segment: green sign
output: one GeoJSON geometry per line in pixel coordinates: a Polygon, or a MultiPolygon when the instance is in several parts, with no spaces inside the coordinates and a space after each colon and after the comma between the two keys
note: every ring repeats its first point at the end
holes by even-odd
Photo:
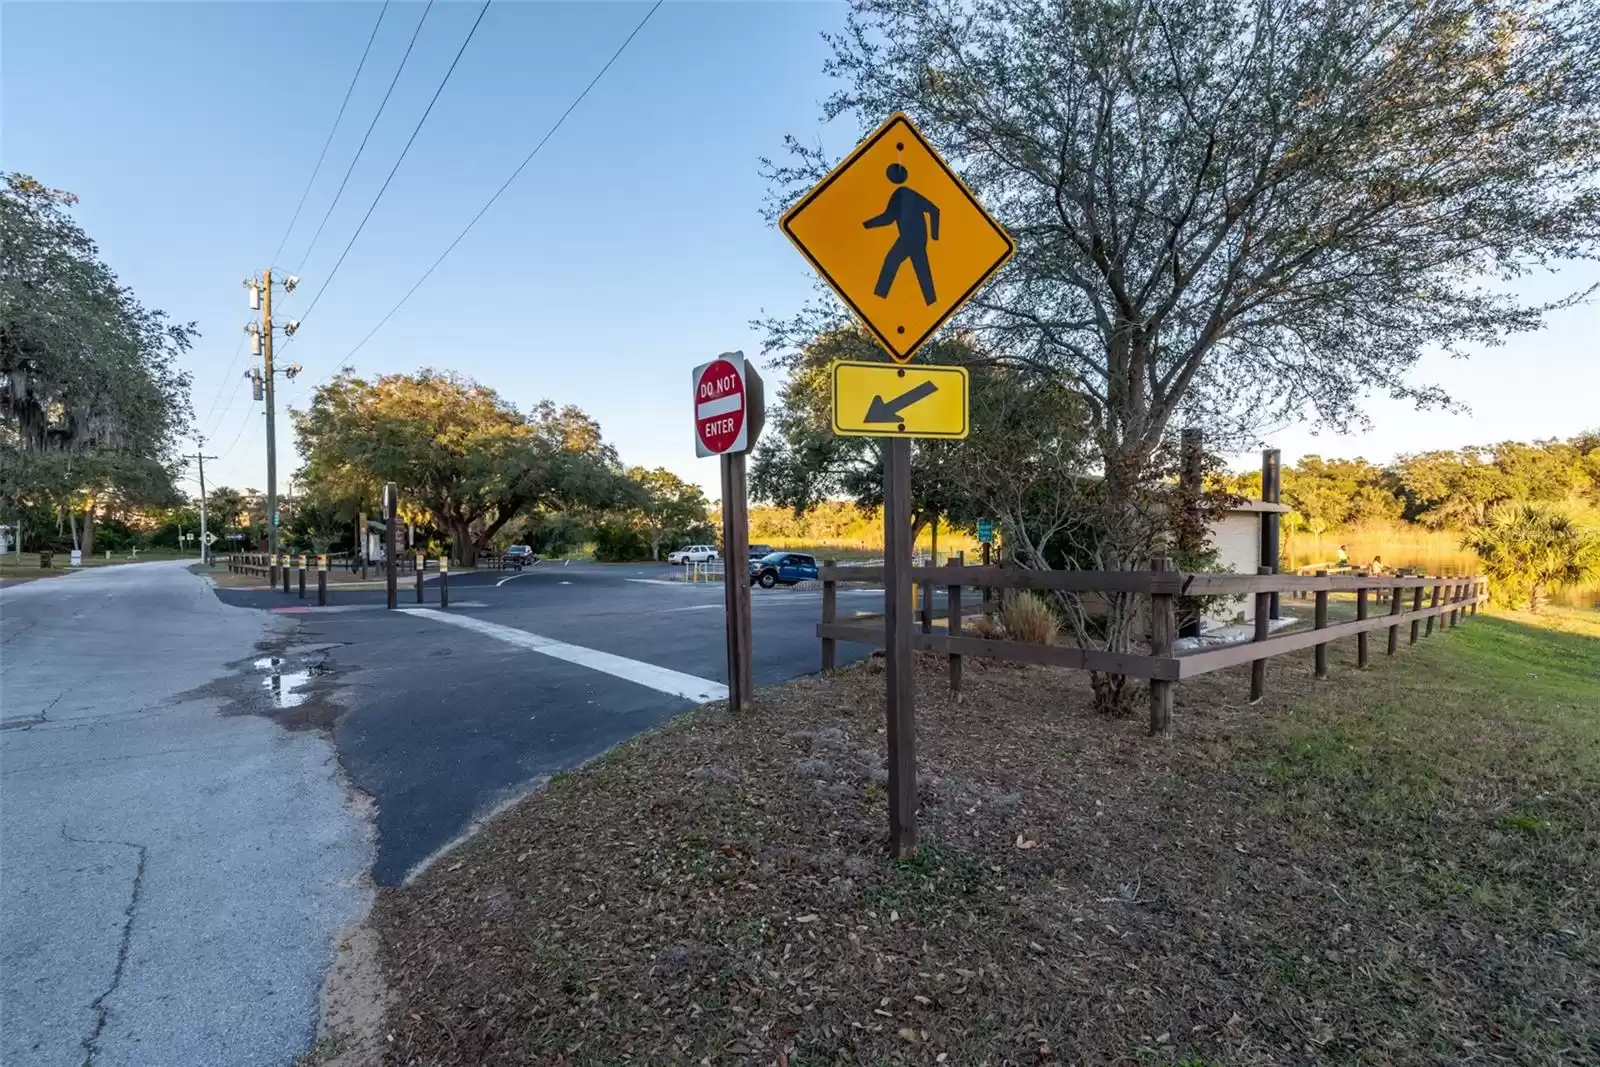
{"type": "Polygon", "coordinates": [[[993,544],[993,525],[992,520],[986,519],[980,519],[977,524],[977,536],[980,543],[985,544],[993,544]]]}

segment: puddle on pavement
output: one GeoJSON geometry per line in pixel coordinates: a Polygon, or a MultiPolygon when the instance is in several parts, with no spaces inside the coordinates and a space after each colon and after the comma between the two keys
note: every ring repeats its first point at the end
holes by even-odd
{"type": "Polygon", "coordinates": [[[310,687],[313,679],[331,673],[326,664],[292,664],[280,657],[270,656],[257,659],[253,664],[254,669],[267,675],[261,682],[269,695],[273,707],[279,709],[295,708],[305,703],[311,696],[310,687]]]}

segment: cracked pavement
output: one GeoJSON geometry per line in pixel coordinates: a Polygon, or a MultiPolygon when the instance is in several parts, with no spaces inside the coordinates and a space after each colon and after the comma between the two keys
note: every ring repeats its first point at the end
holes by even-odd
{"type": "Polygon", "coordinates": [[[221,715],[209,686],[291,622],[218,602],[204,582],[175,563],[108,567],[0,591],[0,1062],[35,1065],[276,1065],[292,1062],[313,1043],[321,981],[333,957],[336,931],[364,915],[370,896],[371,828],[349,796],[331,743],[315,730],[289,731],[259,715],[221,715]]]}

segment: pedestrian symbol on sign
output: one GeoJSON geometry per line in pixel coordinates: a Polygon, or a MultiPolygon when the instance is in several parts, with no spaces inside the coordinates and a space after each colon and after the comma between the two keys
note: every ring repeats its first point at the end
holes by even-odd
{"type": "Polygon", "coordinates": [[[939,238],[939,209],[933,202],[905,184],[909,173],[905,166],[896,161],[887,168],[886,177],[896,186],[883,213],[863,222],[864,228],[872,229],[894,224],[899,235],[885,257],[874,292],[879,299],[888,297],[900,267],[908,258],[911,262],[926,305],[936,304],[936,293],[928,258],[927,242],[930,238],[936,242],[939,238]]]}

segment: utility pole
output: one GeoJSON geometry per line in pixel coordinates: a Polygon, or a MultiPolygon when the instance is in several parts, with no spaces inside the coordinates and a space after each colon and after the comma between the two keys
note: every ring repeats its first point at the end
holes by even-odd
{"type": "Polygon", "coordinates": [[[275,379],[273,360],[274,345],[272,315],[272,271],[268,269],[262,272],[262,338],[267,464],[268,547],[272,554],[278,553],[278,516],[276,478],[275,379]]]}
{"type": "Polygon", "coordinates": [[[203,564],[209,562],[209,545],[207,541],[208,523],[205,481],[203,464],[206,459],[217,460],[217,456],[202,455],[203,437],[196,436],[197,451],[193,457],[197,461],[200,492],[200,530],[201,560],[203,564]]]}
{"type": "MultiPolygon", "coordinates": [[[[273,289],[272,270],[264,269],[260,278],[246,281],[245,285],[251,289],[251,308],[261,310],[260,326],[253,329],[259,339],[259,348],[262,361],[261,381],[265,410],[267,470],[268,551],[275,556],[279,546],[277,483],[275,389],[276,371],[274,365],[274,329],[272,309],[273,289]]],[[[292,292],[299,280],[291,274],[283,281],[285,292],[292,292]]],[[[283,371],[285,376],[292,379],[300,370],[299,365],[291,365],[283,371]]],[[[292,335],[298,324],[290,321],[285,328],[285,333],[292,335]]]]}

